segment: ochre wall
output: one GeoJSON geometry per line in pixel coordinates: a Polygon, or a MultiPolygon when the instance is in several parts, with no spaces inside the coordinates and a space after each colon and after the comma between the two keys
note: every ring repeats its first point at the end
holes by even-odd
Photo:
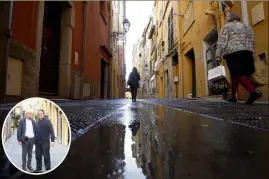
{"type": "MultiPolygon", "coordinates": [[[[205,10],[211,8],[210,4],[202,1],[194,1],[193,5],[194,17],[195,20],[183,36],[185,43],[181,45],[182,55],[179,54],[179,62],[180,64],[179,71],[180,76],[182,68],[183,70],[184,97],[187,97],[192,91],[191,82],[192,84],[191,76],[187,75],[190,69],[190,64],[189,59],[185,57],[186,53],[193,48],[195,55],[196,80],[196,97],[204,97],[206,94],[206,87],[207,81],[205,77],[206,73],[205,74],[204,62],[203,41],[206,36],[214,27],[212,17],[205,15],[205,10]],[[182,63],[183,59],[183,68],[181,67],[182,63]]],[[[187,1],[180,1],[181,6],[180,13],[184,12],[189,2],[187,1]]],[[[180,97],[182,97],[181,91],[179,91],[180,97]]],[[[180,31],[183,32],[183,30],[180,31]]]]}

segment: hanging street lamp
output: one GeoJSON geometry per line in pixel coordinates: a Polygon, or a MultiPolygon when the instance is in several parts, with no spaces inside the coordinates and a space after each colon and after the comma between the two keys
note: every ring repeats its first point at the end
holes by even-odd
{"type": "Polygon", "coordinates": [[[130,23],[128,19],[126,17],[123,22],[123,25],[125,32],[128,32],[130,27],[130,23]]]}

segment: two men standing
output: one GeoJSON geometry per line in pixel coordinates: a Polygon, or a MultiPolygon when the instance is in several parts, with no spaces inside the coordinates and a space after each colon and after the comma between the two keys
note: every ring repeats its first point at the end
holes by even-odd
{"type": "Polygon", "coordinates": [[[50,152],[50,139],[51,137],[52,147],[54,144],[55,137],[53,127],[51,122],[44,114],[44,109],[43,111],[42,109],[38,111],[39,121],[38,119],[36,123],[31,117],[31,112],[27,111],[26,112],[26,118],[21,119],[19,123],[17,135],[17,138],[20,145],[22,145],[22,169],[26,171],[26,156],[28,155],[27,167],[32,173],[33,169],[31,165],[33,146],[35,143],[36,149],[35,153],[36,157],[36,168],[35,172],[41,172],[42,170],[42,156],[44,156],[44,159],[45,167],[47,171],[51,169],[50,152]]]}

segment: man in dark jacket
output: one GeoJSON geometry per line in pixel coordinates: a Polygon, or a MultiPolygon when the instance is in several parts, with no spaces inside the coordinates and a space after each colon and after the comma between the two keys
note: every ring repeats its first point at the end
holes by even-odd
{"type": "Polygon", "coordinates": [[[20,120],[18,127],[17,134],[17,139],[19,144],[22,145],[22,169],[26,171],[26,157],[28,154],[27,168],[31,171],[33,171],[33,169],[31,166],[32,155],[33,147],[35,140],[36,129],[35,122],[31,117],[31,113],[28,109],[25,113],[26,117],[20,120]]]}
{"type": "Polygon", "coordinates": [[[42,109],[38,111],[39,119],[36,123],[36,144],[35,142],[36,148],[36,155],[37,167],[35,172],[41,172],[42,170],[42,156],[44,156],[44,161],[46,170],[48,171],[51,169],[50,152],[50,138],[51,140],[51,144],[53,147],[55,138],[53,127],[51,122],[44,114],[44,109],[43,111],[42,109]]]}

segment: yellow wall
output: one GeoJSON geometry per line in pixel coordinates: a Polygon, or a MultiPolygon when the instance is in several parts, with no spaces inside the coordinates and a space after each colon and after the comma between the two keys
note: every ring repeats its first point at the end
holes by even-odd
{"type": "Polygon", "coordinates": [[[10,57],[9,56],[8,63],[8,69],[7,82],[6,91],[7,95],[14,95],[18,96],[21,95],[22,77],[22,69],[23,63],[21,60],[10,57]]]}
{"type": "MultiPolygon", "coordinates": [[[[205,86],[207,82],[205,75],[204,60],[203,44],[203,40],[208,33],[214,28],[212,17],[205,15],[205,10],[211,7],[209,3],[201,1],[194,1],[193,5],[194,19],[193,23],[185,33],[183,31],[183,24],[182,26],[184,20],[181,20],[180,27],[180,31],[183,38],[181,42],[185,41],[181,45],[180,50],[181,48],[181,54],[179,54],[179,62],[182,58],[184,64],[180,63],[179,74],[183,75],[184,94],[180,93],[180,97],[185,96],[183,97],[187,97],[189,93],[192,93],[192,89],[191,85],[192,82],[190,72],[191,68],[189,59],[184,55],[193,48],[195,55],[196,80],[196,91],[197,97],[201,97],[206,95],[206,90],[205,86]]],[[[180,1],[180,14],[183,14],[190,2],[188,1],[180,1]]],[[[190,19],[185,19],[188,20],[190,19]]]]}

